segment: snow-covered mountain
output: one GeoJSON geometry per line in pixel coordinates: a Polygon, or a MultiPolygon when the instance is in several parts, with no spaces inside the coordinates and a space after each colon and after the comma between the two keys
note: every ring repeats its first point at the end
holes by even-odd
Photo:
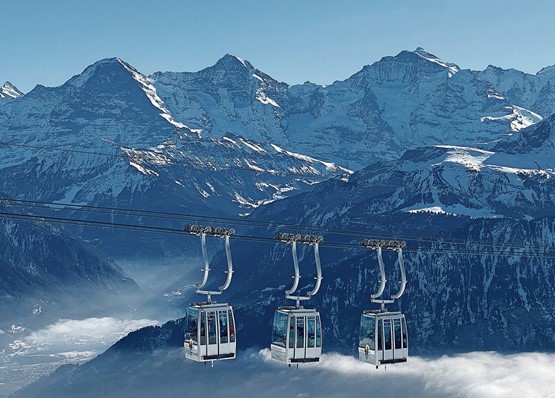
{"type": "Polygon", "coordinates": [[[227,53],[213,66],[194,73],[158,72],[150,76],[159,94],[176,119],[187,121],[191,127],[202,130],[202,135],[221,137],[227,133],[239,135],[251,140],[271,142],[281,145],[288,144],[284,129],[285,125],[284,112],[280,104],[284,104],[288,85],[277,81],[255,68],[249,62],[227,53]]]}
{"type": "Polygon", "coordinates": [[[8,100],[18,98],[24,95],[21,91],[10,82],[6,81],[0,88],[0,103],[4,100],[8,100]]]}
{"type": "MultiPolygon", "coordinates": [[[[302,153],[355,168],[361,168],[375,161],[395,159],[407,149],[422,145],[439,144],[485,147],[488,142],[494,141],[537,122],[542,119],[537,110],[538,101],[523,103],[520,98],[504,97],[493,82],[484,77],[489,74],[460,69],[457,65],[445,62],[420,47],[413,51],[404,51],[393,57],[386,57],[368,66],[344,81],[337,81],[327,87],[308,83],[291,86],[278,82],[254,67],[248,62],[227,54],[213,66],[195,73],[158,72],[151,76],[160,96],[177,119],[201,130],[204,135],[219,137],[228,132],[263,141],[270,139],[302,153]]],[[[545,91],[536,98],[543,98],[549,94],[545,91]]]]}
{"type": "MultiPolygon", "coordinates": [[[[276,200],[337,174],[349,173],[347,169],[294,152],[269,142],[261,144],[239,136],[201,137],[199,132],[174,119],[149,79],[119,58],[98,61],[59,87],[50,88],[39,86],[24,96],[0,107],[0,134],[4,150],[0,151],[1,190],[21,199],[37,200],[178,212],[187,214],[234,215],[248,213],[262,204],[276,200]]],[[[168,247],[166,236],[155,238],[142,238],[146,245],[151,244],[155,253],[163,253],[168,247]]],[[[130,247],[105,236],[101,240],[116,249],[132,252],[146,246],[130,247]]],[[[86,232],[84,238],[98,239],[100,234],[86,232]]],[[[135,241],[126,236],[122,242],[135,241]]]]}
{"type": "Polygon", "coordinates": [[[516,105],[532,110],[543,117],[547,117],[555,112],[555,66],[550,66],[542,69],[534,75],[523,72],[513,69],[504,69],[490,65],[483,71],[475,72],[476,78],[489,82],[496,89],[499,94],[516,105]]]}
{"type": "MultiPolygon", "coordinates": [[[[407,314],[412,353],[457,350],[554,350],[554,324],[555,168],[554,109],[549,112],[553,67],[534,76],[489,68],[482,72],[466,71],[419,48],[371,64],[349,78],[324,87],[309,83],[293,86],[278,82],[238,57],[227,55],[213,66],[196,73],[159,72],[147,77],[118,58],[99,61],[58,88],[38,87],[26,95],[0,104],[0,135],[6,151],[0,151],[0,190],[22,199],[88,204],[222,217],[242,215],[249,225],[237,226],[238,234],[272,238],[278,230],[324,234],[325,241],[321,249],[324,279],[320,293],[312,301],[322,312],[326,349],[352,353],[356,344],[360,312],[371,306],[369,298],[379,280],[375,254],[357,246],[361,238],[406,239],[405,261],[409,282],[405,296],[396,306],[407,314]],[[337,164],[359,169],[353,174],[337,164]]],[[[267,346],[275,307],[285,303],[283,290],[292,275],[290,246],[233,239],[233,256],[236,272],[233,283],[222,299],[231,301],[236,309],[240,347],[267,346]]],[[[108,230],[100,233],[83,230],[78,233],[112,256],[136,253],[148,259],[183,256],[184,238],[108,230]]],[[[105,358],[108,362],[121,353],[133,355],[181,346],[181,320],[139,331],[115,346],[105,358]]],[[[302,289],[310,289],[314,267],[311,252],[300,247],[302,289]]],[[[126,214],[84,214],[84,218],[141,224],[147,219],[126,214]]],[[[83,369],[60,374],[62,378],[81,377],[106,365],[101,357],[83,369]]],[[[159,226],[181,228],[187,217],[149,220],[159,226]]],[[[217,253],[210,268],[224,269],[224,253],[217,253]]],[[[395,282],[399,276],[388,267],[388,280],[395,282]]],[[[389,267],[395,262],[390,251],[384,255],[389,267]]]]}

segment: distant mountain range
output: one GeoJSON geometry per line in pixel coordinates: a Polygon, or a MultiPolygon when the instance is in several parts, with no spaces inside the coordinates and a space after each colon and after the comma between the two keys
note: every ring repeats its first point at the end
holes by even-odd
{"type": "MultiPolygon", "coordinates": [[[[198,72],[158,72],[146,77],[122,61],[130,75],[137,79],[126,86],[124,74],[118,77],[114,70],[119,61],[115,59],[99,61],[54,92],[68,92],[80,88],[81,95],[98,94],[106,101],[103,109],[115,105],[114,109],[102,114],[103,118],[120,115],[119,107],[129,105],[129,100],[146,95],[173,126],[186,125],[203,136],[221,138],[228,133],[261,142],[271,142],[291,150],[356,169],[378,160],[394,159],[411,147],[434,144],[474,146],[481,147],[539,121],[555,112],[555,67],[548,67],[533,75],[511,69],[505,70],[491,66],[482,71],[464,70],[418,47],[415,51],[404,51],[393,57],[386,57],[364,68],[346,80],[324,86],[308,83],[290,86],[278,81],[238,57],[227,54],[214,65],[198,72]],[[131,96],[132,86],[139,97],[131,96]],[[141,86],[143,93],[136,91],[141,86]]],[[[55,119],[72,118],[80,121],[82,127],[94,116],[69,112],[52,114],[55,119]]],[[[19,91],[7,82],[5,92],[12,92],[10,98],[19,96],[19,91]]],[[[136,147],[138,142],[127,134],[125,144],[136,147]]],[[[122,129],[113,127],[109,133],[121,138],[122,129]]],[[[46,88],[38,86],[27,95],[35,96],[46,88]]],[[[53,95],[60,101],[65,104],[64,96],[53,95]]],[[[82,101],[83,97],[75,96],[71,102],[82,101]]],[[[66,125],[69,130],[81,127],[66,125]]],[[[71,103],[66,103],[68,110],[72,108],[71,103]]],[[[152,141],[156,134],[147,136],[152,141]]]]}

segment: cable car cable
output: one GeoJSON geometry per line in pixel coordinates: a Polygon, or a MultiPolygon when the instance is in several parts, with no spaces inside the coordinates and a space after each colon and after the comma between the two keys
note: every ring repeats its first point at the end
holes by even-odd
{"type": "MultiPolygon", "coordinates": [[[[55,210],[63,210],[64,207],[83,212],[113,214],[112,212],[117,212],[121,215],[128,213],[132,215],[164,219],[170,219],[183,221],[210,220],[217,222],[225,221],[233,225],[240,225],[248,227],[264,227],[269,228],[282,227],[308,229],[320,232],[320,233],[327,232],[331,234],[350,236],[359,236],[365,233],[368,237],[368,231],[353,230],[353,232],[331,228],[321,227],[299,224],[282,223],[273,221],[269,222],[265,221],[247,220],[225,217],[218,217],[180,213],[143,210],[75,204],[66,204],[53,202],[25,200],[0,197],[0,202],[12,206],[21,205],[21,207],[26,204],[30,207],[40,207],[52,209],[51,205],[57,207],[55,210]]],[[[409,237],[395,238],[407,241],[437,243],[445,243],[459,245],[473,245],[499,247],[500,245],[496,243],[483,241],[466,241],[454,239],[438,239],[418,237],[413,238],[409,237]]],[[[501,245],[505,248],[545,249],[544,246],[517,244],[512,243],[501,245]]],[[[555,250],[552,248],[547,248],[547,250],[555,250]]]]}
{"type": "MultiPolygon", "coordinates": [[[[28,214],[0,212],[0,218],[24,221],[47,222],[75,225],[128,230],[138,232],[144,232],[179,235],[185,233],[180,229],[132,224],[76,219],[28,214]]],[[[416,249],[404,249],[404,252],[427,254],[438,254],[479,256],[490,255],[509,257],[523,257],[532,258],[555,259],[555,256],[541,253],[510,253],[479,251],[455,251],[447,249],[418,248],[416,249]]],[[[275,244],[275,240],[271,238],[247,235],[234,235],[235,239],[260,243],[275,244]]],[[[361,245],[331,242],[326,242],[319,245],[328,248],[356,250],[362,249],[361,245]]]]}

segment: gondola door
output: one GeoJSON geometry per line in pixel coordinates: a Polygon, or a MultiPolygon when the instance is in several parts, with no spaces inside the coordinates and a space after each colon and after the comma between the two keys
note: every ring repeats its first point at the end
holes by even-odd
{"type": "Polygon", "coordinates": [[[222,358],[229,358],[235,356],[236,348],[234,325],[234,321],[232,311],[225,308],[218,310],[217,336],[218,346],[218,355],[222,358]]]}
{"type": "Polygon", "coordinates": [[[383,328],[382,332],[383,338],[383,353],[382,360],[386,362],[394,360],[394,353],[392,333],[392,319],[385,319],[380,322],[383,328]]]}
{"type": "Polygon", "coordinates": [[[200,319],[199,340],[199,357],[202,358],[207,355],[207,339],[206,316],[206,312],[204,311],[199,311],[200,315],[200,319]]]}
{"type": "Polygon", "coordinates": [[[306,357],[306,316],[294,316],[296,328],[295,337],[294,355],[294,359],[300,359],[304,360],[306,357]]]}
{"type": "Polygon", "coordinates": [[[316,322],[318,322],[318,318],[315,316],[307,316],[306,319],[305,331],[306,337],[306,341],[305,345],[306,349],[306,358],[318,358],[320,355],[319,351],[317,347],[317,331],[316,322]]]}
{"type": "Polygon", "coordinates": [[[218,355],[228,355],[231,351],[230,347],[229,334],[229,324],[227,310],[219,310],[218,313],[218,326],[217,324],[218,330],[217,334],[219,341],[219,350],[218,355]]]}
{"type": "Polygon", "coordinates": [[[218,328],[216,317],[216,311],[206,311],[206,321],[207,343],[207,351],[206,355],[209,357],[216,356],[219,354],[218,349],[218,337],[217,326],[218,328]]]}

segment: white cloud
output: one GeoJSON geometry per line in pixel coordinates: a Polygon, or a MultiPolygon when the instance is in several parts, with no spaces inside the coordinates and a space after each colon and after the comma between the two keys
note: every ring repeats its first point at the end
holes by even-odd
{"type": "MultiPolygon", "coordinates": [[[[263,363],[272,369],[274,385],[265,385],[270,397],[274,396],[273,392],[280,391],[288,396],[305,397],[355,397],[376,395],[382,397],[455,397],[490,398],[494,397],[513,398],[555,397],[554,377],[555,373],[555,354],[527,353],[504,355],[492,352],[479,352],[429,359],[411,357],[407,363],[391,365],[386,368],[377,369],[373,366],[359,362],[356,358],[337,354],[325,354],[319,364],[301,365],[298,372],[273,362],[269,357],[269,350],[262,350],[260,354],[263,363]]],[[[265,374],[259,373],[250,384],[259,386],[265,374]]],[[[251,394],[256,395],[254,390],[251,394]]]]}
{"type": "Polygon", "coordinates": [[[85,387],[96,384],[102,387],[102,395],[106,398],[138,398],[158,396],[193,396],[239,398],[251,397],[278,398],[359,398],[363,397],[396,398],[456,398],[555,398],[553,379],[555,372],[555,354],[537,353],[522,353],[511,355],[504,355],[492,352],[477,352],[430,359],[410,357],[409,362],[376,369],[371,365],[363,363],[352,357],[333,353],[323,355],[321,362],[313,364],[301,364],[298,369],[271,360],[269,350],[239,352],[237,360],[217,362],[213,368],[184,359],[182,350],[161,350],[145,356],[125,356],[120,353],[104,362],[88,368],[88,372],[79,375],[67,392],[58,384],[64,377],[53,378],[53,384],[46,383],[41,391],[41,397],[76,398],[75,391],[82,391],[82,397],[96,397],[97,391],[90,391],[85,387]]]}
{"type": "Polygon", "coordinates": [[[147,319],[131,320],[122,320],[109,317],[101,318],[89,318],[81,320],[72,320],[68,319],[62,320],[45,328],[32,333],[23,339],[26,345],[31,348],[30,350],[35,352],[56,354],[60,353],[85,351],[100,352],[104,350],[130,332],[148,325],[152,325],[157,323],[156,321],[147,319]]]}

